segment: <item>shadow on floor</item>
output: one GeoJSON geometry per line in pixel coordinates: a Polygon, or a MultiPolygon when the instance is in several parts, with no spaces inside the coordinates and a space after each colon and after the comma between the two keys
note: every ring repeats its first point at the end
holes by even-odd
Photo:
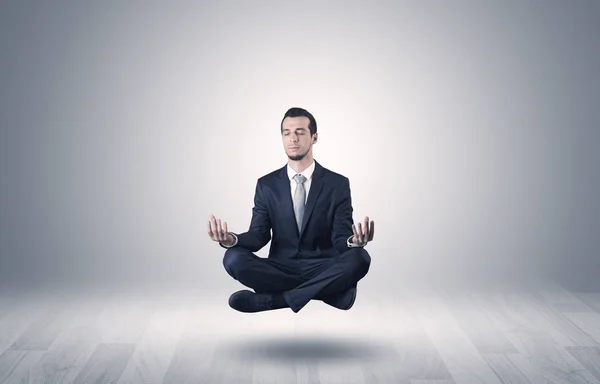
{"type": "Polygon", "coordinates": [[[231,345],[228,349],[228,353],[246,361],[260,359],[275,361],[348,360],[364,360],[388,358],[393,358],[397,356],[397,352],[391,345],[387,346],[380,343],[352,339],[304,337],[297,336],[275,339],[258,340],[241,344],[231,345]]]}

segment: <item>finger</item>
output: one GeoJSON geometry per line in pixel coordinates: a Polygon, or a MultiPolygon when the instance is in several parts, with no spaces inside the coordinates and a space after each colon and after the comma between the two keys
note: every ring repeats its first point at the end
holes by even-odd
{"type": "Polygon", "coordinates": [[[358,226],[359,242],[360,243],[362,244],[363,242],[363,231],[361,223],[359,221],[358,226]]]}
{"type": "Polygon", "coordinates": [[[227,241],[228,239],[228,230],[227,223],[225,222],[223,222],[224,236],[224,240],[227,241]]]}
{"type": "Polygon", "coordinates": [[[227,238],[227,233],[225,228],[225,224],[223,220],[222,222],[220,219],[219,224],[220,224],[221,236],[222,241],[225,241],[227,238]]]}
{"type": "Polygon", "coordinates": [[[216,237],[218,241],[221,241],[221,233],[220,220],[215,218],[214,223],[215,227],[215,231],[216,237]]]}
{"type": "Polygon", "coordinates": [[[375,226],[374,225],[374,221],[371,221],[370,226],[370,230],[369,241],[373,240],[374,236],[374,230],[375,226]]]}
{"type": "Polygon", "coordinates": [[[213,233],[213,240],[218,240],[217,227],[216,222],[214,216],[213,216],[210,221],[211,232],[213,233]]]}
{"type": "Polygon", "coordinates": [[[357,243],[359,238],[357,230],[355,224],[352,224],[353,234],[353,243],[357,243]]]}
{"type": "Polygon", "coordinates": [[[224,240],[224,235],[223,231],[222,222],[219,218],[218,221],[218,228],[219,240],[222,241],[224,240]]]}
{"type": "Polygon", "coordinates": [[[212,239],[213,233],[211,229],[211,226],[210,221],[211,220],[207,221],[207,232],[212,239]]]}
{"type": "Polygon", "coordinates": [[[367,215],[364,220],[364,234],[368,239],[369,229],[369,219],[367,215]]]}

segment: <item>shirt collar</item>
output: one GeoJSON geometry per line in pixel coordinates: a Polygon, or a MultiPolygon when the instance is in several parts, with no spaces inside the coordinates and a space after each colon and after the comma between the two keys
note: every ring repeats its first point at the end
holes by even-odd
{"type": "MultiPolygon", "coordinates": [[[[306,179],[306,180],[310,180],[314,171],[315,167],[315,162],[314,159],[310,166],[300,173],[302,175],[307,178],[306,179]]],[[[296,174],[298,174],[288,163],[287,167],[287,171],[288,177],[291,181],[296,174]]]]}

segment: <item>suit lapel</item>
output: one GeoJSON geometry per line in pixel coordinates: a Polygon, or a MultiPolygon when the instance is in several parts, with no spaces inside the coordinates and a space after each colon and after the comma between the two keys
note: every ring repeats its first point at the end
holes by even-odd
{"type": "Polygon", "coordinates": [[[281,201],[281,205],[282,215],[287,219],[284,219],[288,222],[287,226],[288,225],[292,226],[295,230],[296,235],[299,235],[298,232],[293,205],[292,197],[291,196],[290,181],[287,174],[287,166],[288,165],[284,166],[279,174],[278,189],[282,192],[281,201]]]}
{"type": "MultiPolygon", "coordinates": [[[[315,160],[315,169],[313,173],[312,178],[310,189],[308,194],[308,198],[302,222],[300,236],[304,233],[308,221],[312,213],[319,195],[323,186],[323,182],[322,173],[323,175],[322,167],[315,160]]],[[[293,212],[293,206],[292,209],[293,212]]]]}

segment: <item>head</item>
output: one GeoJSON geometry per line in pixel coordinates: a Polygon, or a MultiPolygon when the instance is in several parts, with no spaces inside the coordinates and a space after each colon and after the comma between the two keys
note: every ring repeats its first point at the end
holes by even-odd
{"type": "Polygon", "coordinates": [[[312,146],[316,143],[318,138],[317,129],[317,124],[313,116],[309,112],[301,108],[295,107],[289,109],[285,114],[281,124],[281,131],[284,149],[287,155],[290,160],[299,161],[308,156],[312,157],[312,146]]]}

